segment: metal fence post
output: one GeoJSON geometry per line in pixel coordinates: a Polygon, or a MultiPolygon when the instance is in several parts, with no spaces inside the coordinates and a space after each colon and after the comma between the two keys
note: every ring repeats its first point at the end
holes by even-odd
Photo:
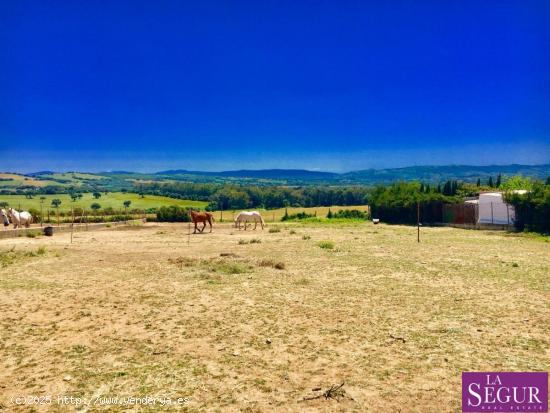
{"type": "Polygon", "coordinates": [[[420,204],[418,200],[417,202],[417,241],[419,244],[420,240],[420,204]]]}

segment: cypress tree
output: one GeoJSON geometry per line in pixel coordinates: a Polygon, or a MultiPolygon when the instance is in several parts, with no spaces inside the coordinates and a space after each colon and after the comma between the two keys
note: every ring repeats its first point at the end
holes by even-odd
{"type": "Polygon", "coordinates": [[[446,195],[452,195],[452,181],[447,181],[444,186],[443,189],[443,194],[446,195]]]}
{"type": "Polygon", "coordinates": [[[480,187],[481,185],[480,177],[479,179],[478,177],[476,184],[477,187],[480,187]]]}
{"type": "Polygon", "coordinates": [[[500,187],[502,178],[501,174],[499,173],[497,177],[496,183],[495,185],[497,188],[500,187]]]}
{"type": "Polygon", "coordinates": [[[493,179],[492,176],[490,176],[488,182],[488,186],[492,188],[493,187],[494,187],[493,179]]]}

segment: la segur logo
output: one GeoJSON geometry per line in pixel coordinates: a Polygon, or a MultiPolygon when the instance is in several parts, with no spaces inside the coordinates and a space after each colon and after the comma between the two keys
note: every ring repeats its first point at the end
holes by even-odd
{"type": "Polygon", "coordinates": [[[462,412],[484,412],[488,411],[503,412],[548,412],[548,372],[462,372],[462,412]]]}

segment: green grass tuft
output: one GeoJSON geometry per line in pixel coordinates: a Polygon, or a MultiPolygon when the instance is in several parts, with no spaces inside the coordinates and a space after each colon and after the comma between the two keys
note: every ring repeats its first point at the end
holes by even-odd
{"type": "Polygon", "coordinates": [[[324,240],[326,241],[321,241],[317,244],[320,248],[325,249],[334,249],[334,244],[332,241],[324,240]]]}
{"type": "Polygon", "coordinates": [[[246,267],[239,263],[223,263],[216,266],[216,270],[222,273],[227,274],[233,275],[234,274],[241,274],[247,272],[248,270],[246,267]]]}

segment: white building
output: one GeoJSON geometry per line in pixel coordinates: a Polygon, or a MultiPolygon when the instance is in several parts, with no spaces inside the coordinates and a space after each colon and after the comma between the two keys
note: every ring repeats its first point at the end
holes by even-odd
{"type": "MultiPolygon", "coordinates": [[[[484,192],[486,193],[480,193],[478,200],[469,200],[465,203],[470,203],[477,204],[478,212],[477,224],[493,224],[510,225],[514,223],[515,217],[515,212],[513,206],[504,202],[503,195],[501,192],[484,192]]],[[[522,194],[528,192],[525,190],[518,190],[513,192],[522,194]]]]}

